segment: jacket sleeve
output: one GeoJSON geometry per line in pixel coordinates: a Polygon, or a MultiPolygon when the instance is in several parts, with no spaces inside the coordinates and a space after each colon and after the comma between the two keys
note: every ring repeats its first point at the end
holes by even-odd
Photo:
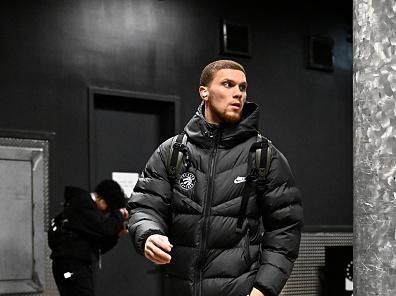
{"type": "Polygon", "coordinates": [[[115,247],[118,242],[118,236],[111,236],[113,237],[109,237],[104,240],[100,241],[99,246],[100,244],[100,250],[101,254],[104,254],[111,250],[114,246],[115,247]]]}
{"type": "Polygon", "coordinates": [[[301,229],[303,225],[303,216],[301,196],[300,192],[296,186],[292,173],[287,160],[280,151],[273,147],[269,171],[267,177],[267,185],[265,193],[259,200],[259,204],[262,210],[262,218],[265,230],[261,247],[260,267],[257,274],[253,285],[267,296],[271,296],[278,295],[281,291],[291,273],[295,261],[298,256],[301,234],[301,229]]]}
{"type": "Polygon", "coordinates": [[[165,162],[167,153],[169,153],[171,138],[161,145],[157,149],[150,158],[138,181],[127,205],[131,208],[129,223],[129,234],[137,252],[143,255],[145,241],[151,234],[158,234],[167,235],[168,229],[168,223],[171,217],[170,210],[171,185],[168,176],[165,162]]]}
{"type": "Polygon", "coordinates": [[[93,239],[97,242],[100,249],[101,254],[105,253],[112,249],[117,243],[119,238],[118,233],[122,230],[123,224],[123,220],[122,215],[118,209],[108,213],[104,213],[95,207],[95,208],[89,210],[85,210],[84,215],[84,220],[83,222],[86,226],[81,229],[84,234],[85,235],[93,239]]]}

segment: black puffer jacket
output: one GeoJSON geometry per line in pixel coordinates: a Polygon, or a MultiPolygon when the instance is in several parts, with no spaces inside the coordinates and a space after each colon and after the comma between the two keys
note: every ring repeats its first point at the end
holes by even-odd
{"type": "Polygon", "coordinates": [[[83,261],[90,264],[98,260],[100,254],[104,254],[116,245],[118,241],[118,234],[123,228],[123,220],[121,212],[117,210],[107,213],[101,212],[91,197],[90,193],[78,187],[66,186],[64,195],[65,197],[65,204],[63,212],[63,228],[60,232],[60,237],[58,241],[51,243],[53,249],[50,258],[55,259],[59,258],[66,259],[75,259],[83,261]]]}
{"type": "Polygon", "coordinates": [[[253,103],[246,103],[244,109],[244,118],[237,126],[211,126],[204,119],[201,106],[185,128],[185,132],[188,136],[187,146],[192,163],[187,169],[184,165],[179,171],[173,189],[168,178],[166,162],[170,151],[171,139],[164,142],[154,153],[149,160],[136,186],[129,202],[133,210],[129,225],[130,235],[138,252],[143,253],[145,240],[150,235],[156,233],[167,235],[173,247],[171,254],[172,260],[165,268],[165,295],[196,296],[244,296],[249,294],[253,286],[264,292],[266,296],[279,294],[290,274],[299,249],[302,220],[302,209],[300,195],[286,159],[275,147],[272,151],[271,160],[264,197],[258,199],[253,191],[248,202],[245,222],[241,233],[236,232],[236,225],[244,183],[236,181],[247,175],[249,150],[252,144],[256,142],[258,113],[258,107],[253,103]],[[187,170],[194,175],[190,178],[189,186],[181,186],[181,182],[187,170]],[[261,216],[264,223],[260,223],[261,216]]]}

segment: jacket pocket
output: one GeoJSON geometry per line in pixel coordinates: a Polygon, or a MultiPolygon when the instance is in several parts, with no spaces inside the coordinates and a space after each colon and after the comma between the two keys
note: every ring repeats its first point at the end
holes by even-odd
{"type": "Polygon", "coordinates": [[[195,210],[199,213],[202,213],[202,206],[201,206],[195,202],[188,198],[184,197],[183,196],[182,200],[186,205],[195,210]]]}
{"type": "Polygon", "coordinates": [[[174,191],[171,200],[171,206],[172,210],[174,213],[178,213],[193,214],[202,213],[202,206],[195,202],[187,196],[183,195],[184,194],[178,191],[174,191]]]}

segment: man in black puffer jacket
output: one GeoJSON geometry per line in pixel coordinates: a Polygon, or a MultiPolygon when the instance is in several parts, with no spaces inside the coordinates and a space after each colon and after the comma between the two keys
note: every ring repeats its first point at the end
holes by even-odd
{"type": "Polygon", "coordinates": [[[242,228],[237,231],[237,223],[240,213],[243,191],[250,168],[254,166],[251,148],[257,141],[258,105],[246,101],[247,82],[244,68],[238,63],[228,60],[218,60],[206,66],[201,75],[199,93],[203,101],[196,113],[183,129],[188,138],[184,149],[185,158],[173,181],[169,177],[169,161],[173,139],[169,139],[159,146],[149,160],[128,203],[132,209],[129,224],[129,233],[137,251],[153,262],[164,266],[164,278],[165,296],[271,296],[279,294],[291,273],[294,262],[298,255],[303,218],[301,198],[286,158],[272,145],[264,192],[258,196],[253,189],[248,197],[242,228]]]}
{"type": "Polygon", "coordinates": [[[127,233],[123,226],[128,217],[128,213],[125,207],[125,198],[123,190],[118,183],[112,180],[103,180],[96,186],[94,194],[77,187],[67,186],[64,195],[65,201],[63,211],[52,220],[48,234],[48,242],[52,251],[51,255],[54,278],[61,296],[94,296],[93,275],[94,264],[99,260],[101,255],[107,252],[117,244],[119,236],[127,233]]]}

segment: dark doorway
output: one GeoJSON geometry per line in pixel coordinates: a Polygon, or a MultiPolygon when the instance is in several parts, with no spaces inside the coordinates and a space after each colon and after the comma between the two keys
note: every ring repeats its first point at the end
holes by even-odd
{"type": "MultiPolygon", "coordinates": [[[[140,173],[148,159],[160,143],[174,135],[178,125],[178,98],[176,97],[134,92],[130,92],[91,88],[89,92],[90,144],[90,184],[92,190],[96,183],[103,179],[112,178],[112,172],[125,172],[140,173]]],[[[97,295],[126,295],[130,296],[139,295],[160,295],[161,278],[158,268],[143,257],[136,253],[128,236],[121,238],[116,247],[102,257],[102,269],[98,272],[97,295]]]]}

